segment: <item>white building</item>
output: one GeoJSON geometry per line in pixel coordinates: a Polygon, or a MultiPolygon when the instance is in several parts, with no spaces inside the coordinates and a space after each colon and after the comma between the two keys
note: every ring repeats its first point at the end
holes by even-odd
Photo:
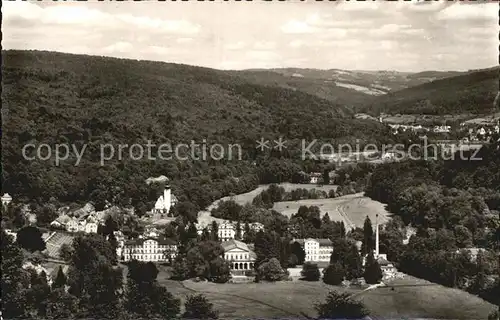
{"type": "Polygon", "coordinates": [[[240,241],[236,240],[230,240],[222,243],[222,247],[224,248],[224,259],[230,262],[231,268],[231,273],[234,275],[243,274],[247,271],[254,269],[254,263],[256,258],[256,254],[250,249],[248,245],[240,241]]]}
{"type": "MultiPolygon", "coordinates": [[[[227,241],[235,239],[236,235],[236,230],[237,222],[224,220],[218,223],[218,235],[219,241],[227,241]]],[[[264,229],[264,225],[258,222],[254,222],[249,224],[251,229],[256,232],[260,231],[264,229]]],[[[207,228],[208,231],[210,231],[212,227],[211,222],[210,224],[197,224],[197,230],[198,234],[202,234],[204,228],[207,228]]],[[[240,222],[240,228],[241,236],[243,236],[245,232],[245,224],[240,222]]]]}
{"type": "Polygon", "coordinates": [[[79,221],[75,218],[71,218],[65,225],[68,232],[78,232],[80,229],[80,225],[79,221]]]}
{"type": "Polygon", "coordinates": [[[177,252],[177,244],[174,240],[165,238],[160,236],[148,235],[149,236],[139,238],[134,240],[125,241],[122,252],[123,254],[123,260],[126,261],[135,260],[147,262],[165,262],[173,260],[176,256],[177,252]]]}
{"type": "Polygon", "coordinates": [[[443,126],[435,126],[433,130],[436,133],[447,133],[451,132],[451,126],[441,125],[443,126]]]}
{"type": "Polygon", "coordinates": [[[162,195],[158,198],[152,211],[152,213],[167,214],[169,213],[171,209],[177,202],[177,198],[173,195],[171,191],[170,186],[167,185],[164,190],[163,195],[162,195]]]}
{"type": "Polygon", "coordinates": [[[306,254],[305,261],[308,262],[329,262],[331,255],[333,251],[333,244],[331,240],[327,239],[314,239],[311,238],[307,239],[295,239],[291,242],[297,242],[303,247],[306,254]]]}
{"type": "Polygon", "coordinates": [[[2,204],[6,206],[8,206],[11,201],[12,201],[12,197],[7,193],[5,193],[1,198],[2,204]]]}
{"type": "Polygon", "coordinates": [[[66,215],[62,215],[50,223],[51,227],[64,228],[67,230],[66,231],[74,233],[74,232],[97,233],[98,231],[99,222],[91,216],[84,220],[80,220],[74,217],[70,217],[66,215]]]}
{"type": "Polygon", "coordinates": [[[320,177],[321,179],[322,175],[321,173],[313,172],[314,173],[310,173],[310,184],[318,184],[320,181],[320,177]]]}
{"type": "Polygon", "coordinates": [[[478,128],[477,134],[482,136],[486,135],[486,131],[482,126],[479,130],[478,128]]]}
{"type": "Polygon", "coordinates": [[[236,227],[230,222],[225,222],[218,225],[218,237],[220,241],[228,241],[234,239],[236,234],[236,227]]]}

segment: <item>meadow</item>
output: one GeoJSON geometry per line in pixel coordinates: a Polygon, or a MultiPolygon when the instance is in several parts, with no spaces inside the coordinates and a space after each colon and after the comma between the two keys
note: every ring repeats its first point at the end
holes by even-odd
{"type": "MultiPolygon", "coordinates": [[[[241,205],[245,205],[247,203],[251,203],[254,198],[263,191],[267,189],[270,186],[266,184],[264,185],[260,185],[255,189],[249,192],[225,197],[213,202],[207,209],[209,211],[213,208],[217,206],[219,202],[228,200],[232,199],[237,203],[241,205]]],[[[285,191],[289,192],[296,189],[304,189],[308,190],[315,189],[319,191],[323,191],[328,192],[333,189],[334,190],[338,189],[336,185],[328,185],[306,184],[282,183],[276,185],[280,187],[284,187],[285,191]]]]}
{"type": "Polygon", "coordinates": [[[315,303],[323,302],[329,291],[346,292],[352,295],[354,299],[362,301],[369,310],[373,319],[400,319],[406,317],[417,319],[487,319],[488,314],[495,309],[494,305],[458,289],[453,289],[408,276],[402,279],[392,280],[388,286],[369,290],[362,290],[358,288],[348,288],[327,285],[322,282],[291,281],[272,283],[228,284],[217,284],[206,282],[196,282],[189,280],[179,282],[168,279],[168,274],[160,271],[159,282],[166,286],[174,294],[183,299],[190,294],[203,293],[213,303],[215,308],[220,311],[220,319],[263,318],[296,318],[308,319],[316,317],[315,303]]]}
{"type": "Polygon", "coordinates": [[[384,204],[364,196],[363,193],[355,193],[357,194],[348,195],[336,198],[320,199],[312,199],[293,201],[288,201],[275,203],[273,209],[289,217],[297,212],[300,206],[318,206],[322,216],[327,212],[331,220],[336,221],[344,221],[345,227],[362,227],[367,215],[374,223],[378,213],[380,223],[386,223],[390,217],[390,213],[387,212],[384,204]]]}

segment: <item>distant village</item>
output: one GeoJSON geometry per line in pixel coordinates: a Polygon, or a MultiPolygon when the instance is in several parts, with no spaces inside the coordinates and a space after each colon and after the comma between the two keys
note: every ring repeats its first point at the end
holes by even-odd
{"type": "MultiPolygon", "coordinates": [[[[479,124],[468,122],[462,122],[457,126],[445,125],[425,126],[418,124],[401,124],[387,123],[387,125],[391,128],[394,135],[406,132],[412,132],[422,134],[430,133],[439,134],[450,134],[455,132],[461,137],[460,140],[463,143],[487,141],[496,134],[496,135],[500,134],[500,119],[496,123],[492,122],[479,124]]],[[[386,123],[381,116],[379,119],[379,123],[386,123]]]]}

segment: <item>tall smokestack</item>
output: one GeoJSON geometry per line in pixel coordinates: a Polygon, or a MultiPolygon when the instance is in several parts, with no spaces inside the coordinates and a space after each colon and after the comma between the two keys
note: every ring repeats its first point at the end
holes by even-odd
{"type": "Polygon", "coordinates": [[[378,258],[379,254],[379,230],[378,213],[376,216],[376,233],[375,254],[375,258],[378,258]]]}

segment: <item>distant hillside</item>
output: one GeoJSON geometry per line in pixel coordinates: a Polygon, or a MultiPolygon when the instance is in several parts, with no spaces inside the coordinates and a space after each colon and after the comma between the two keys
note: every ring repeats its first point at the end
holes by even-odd
{"type": "MultiPolygon", "coordinates": [[[[428,114],[426,115],[487,114],[493,112],[493,102],[499,89],[498,77],[499,75],[499,68],[492,68],[484,70],[471,72],[453,77],[437,80],[388,94],[374,99],[361,109],[364,112],[375,114],[383,113],[394,114],[428,114]]],[[[423,75],[428,76],[428,72],[423,75]]]]}
{"type": "MultiPolygon", "coordinates": [[[[66,200],[110,199],[119,193],[108,185],[126,189],[123,194],[134,194],[140,186],[129,183],[133,178],[142,186],[146,177],[164,175],[172,179],[172,185],[184,190],[183,194],[201,206],[229,192],[244,192],[249,185],[236,189],[234,177],[246,177],[255,184],[256,167],[252,163],[256,156],[255,141],[262,137],[272,139],[282,135],[286,139],[319,138],[337,140],[358,138],[363,142],[385,141],[389,135],[386,128],[371,121],[354,119],[350,110],[343,106],[307,93],[278,86],[257,84],[228,72],[176,64],[35,51],[4,51],[2,73],[2,117],[3,189],[12,194],[47,199],[51,196],[66,200]],[[227,164],[222,161],[201,162],[171,161],[110,161],[103,168],[99,164],[99,146],[104,143],[145,145],[149,139],[155,143],[201,143],[204,138],[208,143],[241,144],[245,160],[227,164]],[[73,166],[76,158],[71,157],[60,166],[54,166],[53,161],[28,161],[22,158],[21,149],[27,143],[45,143],[53,146],[59,143],[69,143],[78,146],[89,145],[81,164],[77,167],[73,166]],[[197,178],[189,184],[185,180],[197,178]]],[[[239,184],[244,184],[246,180],[239,178],[239,184]]]]}
{"type": "Polygon", "coordinates": [[[391,71],[373,71],[332,69],[328,70],[293,68],[283,68],[279,69],[255,69],[233,72],[237,75],[241,76],[253,83],[270,85],[302,91],[354,109],[372,101],[374,96],[384,95],[390,92],[399,90],[418,85],[435,80],[458,75],[463,72],[451,72],[429,71],[414,73],[391,71]]]}

